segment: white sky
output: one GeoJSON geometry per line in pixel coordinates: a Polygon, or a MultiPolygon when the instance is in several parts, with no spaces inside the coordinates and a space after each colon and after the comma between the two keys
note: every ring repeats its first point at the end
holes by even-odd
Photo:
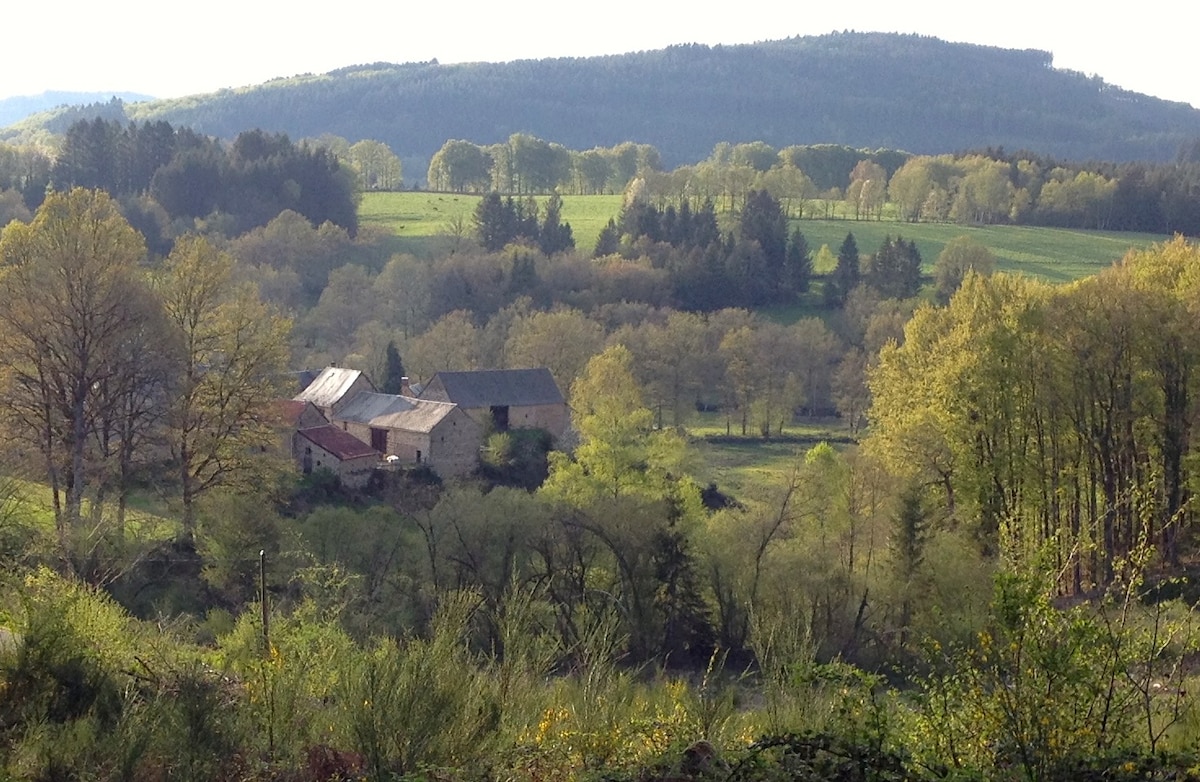
{"type": "Polygon", "coordinates": [[[130,92],[170,97],[254,84],[273,78],[378,61],[407,62],[436,58],[443,63],[607,54],[658,48],[677,43],[732,44],[849,30],[918,33],[953,41],[1052,51],[1056,67],[1078,70],[1124,88],[1200,107],[1195,31],[1200,11],[1182,0],[1111,4],[1056,0],[972,4],[939,0],[744,0],[728,3],[664,0],[603,0],[599,2],[452,0],[436,3],[407,0],[344,0],[328,3],[269,0],[207,0],[201,3],[166,3],[161,0],[60,0],[54,4],[15,0],[3,13],[4,36],[0,39],[0,98],[52,90],[130,92]]]}

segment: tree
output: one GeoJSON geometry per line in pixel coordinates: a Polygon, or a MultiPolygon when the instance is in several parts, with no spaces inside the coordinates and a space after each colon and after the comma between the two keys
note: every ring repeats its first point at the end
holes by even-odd
{"type": "Polygon", "coordinates": [[[491,157],[480,147],[468,141],[456,140],[448,140],[434,155],[428,168],[427,177],[430,189],[439,190],[450,190],[456,192],[481,191],[488,186],[493,162],[491,157]]]}
{"type": "Polygon", "coordinates": [[[739,231],[742,239],[757,242],[762,252],[765,266],[766,279],[759,283],[766,291],[767,299],[778,299],[787,255],[787,221],[779,201],[766,190],[751,190],[747,195],[739,219],[739,231]]]}
{"type": "Polygon", "coordinates": [[[903,299],[915,296],[920,291],[921,277],[921,256],[914,242],[907,242],[898,236],[894,239],[887,235],[878,251],[868,259],[863,280],[884,298],[903,299]]]}
{"type": "Polygon", "coordinates": [[[976,156],[963,161],[966,172],[959,184],[950,212],[951,218],[960,223],[993,223],[1008,217],[1015,189],[1009,178],[1008,164],[976,156]]]}
{"type": "Polygon", "coordinates": [[[575,245],[570,224],[561,221],[562,199],[556,190],[551,196],[547,204],[544,220],[540,228],[537,239],[538,245],[544,255],[551,256],[564,251],[573,250],[575,245]]]}
{"type": "Polygon", "coordinates": [[[408,343],[405,351],[408,356],[410,371],[414,377],[427,381],[440,370],[460,371],[480,368],[479,330],[473,323],[470,313],[463,310],[455,310],[445,315],[430,326],[428,330],[408,343]]]}
{"type": "Polygon", "coordinates": [[[653,430],[653,413],[642,404],[641,393],[632,373],[632,356],[624,346],[616,345],[591,358],[571,389],[570,397],[573,420],[581,439],[572,458],[557,451],[551,455],[551,474],[543,488],[546,493],[578,507],[591,507],[602,498],[618,499],[632,494],[661,500],[667,484],[682,476],[685,442],[672,430],[653,430]]]}
{"type": "Polygon", "coordinates": [[[583,193],[599,194],[603,192],[612,172],[612,166],[609,159],[601,149],[591,149],[574,156],[573,163],[581,185],[578,192],[583,193]]]}
{"type": "Polygon", "coordinates": [[[931,170],[931,157],[913,157],[893,174],[889,183],[888,192],[892,201],[896,204],[901,219],[916,223],[921,215],[922,208],[934,186],[931,170]]]}
{"type": "Polygon", "coordinates": [[[850,182],[845,195],[847,203],[853,211],[856,221],[863,215],[880,218],[883,206],[886,201],[887,189],[887,175],[885,169],[879,164],[869,160],[861,160],[850,174],[850,182]]]}
{"type": "Polygon", "coordinates": [[[791,234],[786,255],[781,283],[782,289],[794,296],[808,292],[813,271],[813,261],[812,254],[806,239],[799,229],[795,229],[791,234]]]}
{"type": "Polygon", "coordinates": [[[65,547],[69,533],[80,523],[83,497],[90,482],[89,446],[100,414],[116,399],[100,392],[128,370],[127,362],[141,359],[126,349],[153,319],[153,310],[142,295],[137,265],[145,253],[142,239],[121,216],[114,201],[103,192],[79,188],[49,195],[29,225],[14,223],[4,230],[0,243],[0,292],[6,305],[0,309],[0,356],[5,366],[4,406],[11,420],[37,444],[52,494],[55,521],[61,544],[65,547]]]}
{"type": "Polygon", "coordinates": [[[604,346],[604,334],[602,326],[579,311],[571,308],[563,308],[548,312],[535,312],[516,321],[510,329],[505,348],[505,360],[510,368],[547,366],[561,388],[568,388],[589,361],[604,346]]]}
{"type": "Polygon", "coordinates": [[[399,352],[394,341],[389,341],[386,346],[385,357],[385,371],[383,380],[380,387],[380,392],[388,394],[402,394],[403,381],[406,377],[405,369],[399,352]]]}
{"type": "Polygon", "coordinates": [[[192,539],[195,527],[195,502],[201,495],[218,486],[262,487],[263,450],[273,450],[279,436],[267,412],[272,401],[284,396],[283,385],[288,362],[289,321],[264,305],[254,288],[236,284],[232,278],[233,259],[198,236],[184,236],[177,243],[156,280],[167,318],[181,346],[182,364],[169,418],[171,451],[178,472],[184,539],[192,539]]]}
{"type": "Polygon", "coordinates": [[[840,307],[844,304],[848,295],[859,283],[861,279],[860,261],[857,245],[852,233],[849,232],[839,248],[836,267],[827,277],[824,289],[824,299],[827,306],[840,307]]]}
{"type": "Polygon", "coordinates": [[[633,654],[643,659],[669,646],[684,647],[704,637],[707,620],[694,592],[695,581],[688,538],[701,513],[698,488],[685,474],[686,443],[675,430],[653,430],[653,413],[642,404],[639,388],[632,375],[632,354],[622,345],[614,345],[591,359],[571,390],[573,420],[581,438],[572,458],[560,452],[551,452],[550,473],[541,491],[543,495],[577,511],[571,523],[601,542],[611,559],[611,568],[618,576],[611,590],[626,622],[633,654]]]}
{"type": "Polygon", "coordinates": [[[963,235],[949,241],[938,256],[933,269],[935,288],[935,297],[939,303],[946,304],[957,289],[968,271],[973,271],[983,276],[988,276],[994,271],[995,258],[989,249],[969,236],[963,235]]]}
{"type": "Polygon", "coordinates": [[[617,226],[615,219],[610,217],[607,223],[601,230],[597,238],[596,244],[593,250],[593,257],[598,258],[617,253],[620,248],[620,231],[617,226]]]}
{"type": "Polygon", "coordinates": [[[364,189],[375,190],[395,190],[400,188],[403,183],[401,161],[388,146],[379,141],[363,140],[356,143],[349,148],[349,163],[359,176],[364,189]]]}

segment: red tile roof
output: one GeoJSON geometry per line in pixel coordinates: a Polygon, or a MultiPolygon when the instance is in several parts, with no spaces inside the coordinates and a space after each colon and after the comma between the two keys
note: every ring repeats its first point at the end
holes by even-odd
{"type": "Polygon", "coordinates": [[[275,411],[282,422],[291,426],[295,426],[298,422],[308,403],[304,401],[288,400],[276,400],[273,404],[275,411]]]}
{"type": "Polygon", "coordinates": [[[317,427],[299,430],[299,434],[337,458],[343,461],[350,459],[371,456],[380,457],[380,453],[350,434],[332,425],[326,425],[317,427]]]}

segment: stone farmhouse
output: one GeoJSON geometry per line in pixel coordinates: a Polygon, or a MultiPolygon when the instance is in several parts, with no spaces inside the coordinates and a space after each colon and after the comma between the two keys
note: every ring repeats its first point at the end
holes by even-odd
{"type": "Polygon", "coordinates": [[[293,441],[293,455],[305,475],[309,474],[318,469],[327,469],[336,474],[344,486],[355,489],[365,486],[380,463],[380,453],[349,433],[333,425],[327,424],[321,426],[298,430],[293,441]]]}
{"type": "Polygon", "coordinates": [[[380,453],[395,457],[400,464],[426,464],[443,477],[455,477],[469,473],[476,467],[483,438],[482,428],[457,406],[452,404],[402,396],[364,392],[356,395],[334,417],[333,424],[368,444],[380,453]]]}
{"type": "Polygon", "coordinates": [[[311,383],[293,398],[294,401],[310,402],[319,409],[328,421],[332,421],[338,411],[357,395],[362,392],[374,392],[378,390],[365,374],[358,370],[330,366],[322,370],[311,383]]]}
{"type": "Polygon", "coordinates": [[[563,395],[546,369],[438,373],[415,397],[405,381],[405,395],[380,394],[363,372],[339,367],[327,367],[292,400],[280,403],[280,416],[292,431],[291,456],[305,473],[323,467],[337,474],[346,486],[357,487],[365,484],[374,470],[382,466],[426,465],[446,479],[466,475],[475,469],[487,432],[523,427],[545,428],[557,439],[566,429],[570,417],[563,395]]]}

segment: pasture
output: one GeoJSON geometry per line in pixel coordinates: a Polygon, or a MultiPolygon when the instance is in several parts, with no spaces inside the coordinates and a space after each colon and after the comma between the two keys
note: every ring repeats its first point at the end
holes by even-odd
{"type": "MultiPolygon", "coordinates": [[[[791,229],[800,228],[814,254],[824,244],[835,253],[849,231],[854,233],[861,256],[873,253],[888,235],[900,235],[917,243],[927,274],[946,243],[958,236],[969,235],[994,252],[998,271],[1019,273],[1059,283],[1093,274],[1119,260],[1132,248],[1142,248],[1170,237],[1150,234],[1092,231],[1008,225],[970,226],[946,223],[904,223],[886,220],[806,219],[791,221],[791,229]]],[[[359,211],[360,223],[395,236],[395,250],[430,258],[458,242],[472,240],[473,212],[480,198],[475,195],[415,191],[365,193],[359,211]]],[[[620,214],[622,195],[563,196],[563,220],[571,224],[576,245],[582,253],[589,253],[606,222],[620,214]]],[[[549,197],[540,196],[535,199],[543,206],[549,197]]]]}
{"type": "MultiPolygon", "coordinates": [[[[372,226],[394,234],[396,251],[410,253],[419,257],[431,257],[453,244],[457,237],[470,239],[473,229],[473,213],[481,197],[474,195],[418,191],[406,192],[376,192],[364,194],[358,212],[361,226],[372,226]]],[[[623,201],[621,194],[595,196],[563,196],[562,219],[571,225],[576,247],[586,253],[590,253],[600,232],[609,219],[619,215],[623,201]]],[[[537,196],[536,200],[542,210],[549,196],[537,196]]]]}
{"type": "Polygon", "coordinates": [[[793,220],[790,226],[801,230],[814,254],[824,243],[835,254],[848,233],[853,233],[861,256],[874,252],[887,236],[901,236],[916,243],[921,254],[925,273],[929,274],[938,255],[949,241],[959,236],[968,235],[991,250],[996,257],[998,271],[1023,274],[1056,283],[1066,282],[1096,273],[1118,261],[1131,249],[1142,249],[1154,243],[1169,240],[1167,236],[1137,233],[1089,231],[1042,227],[1001,225],[972,226],[944,223],[908,223],[866,220],[793,220]]]}

